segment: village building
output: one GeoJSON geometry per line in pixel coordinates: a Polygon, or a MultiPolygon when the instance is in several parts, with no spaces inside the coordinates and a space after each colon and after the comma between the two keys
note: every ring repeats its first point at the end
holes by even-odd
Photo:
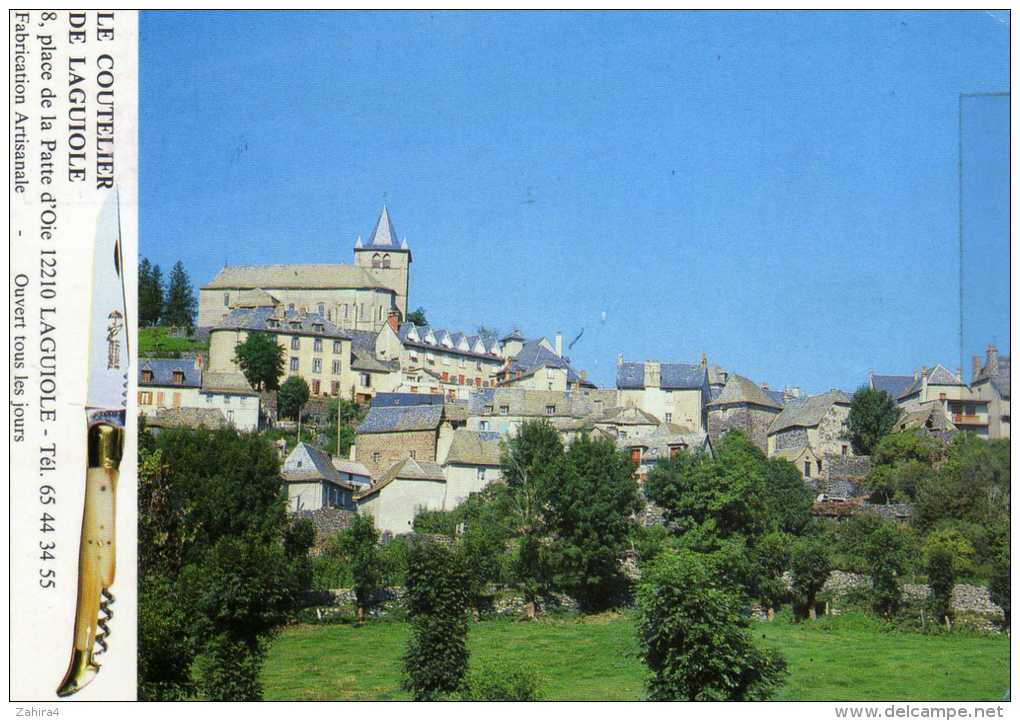
{"type": "Polygon", "coordinates": [[[466,409],[450,404],[429,404],[420,405],[401,405],[383,406],[373,405],[356,430],[356,442],[352,449],[352,457],[368,469],[373,479],[378,479],[398,462],[408,458],[436,463],[446,455],[456,429],[466,424],[466,409]]]}
{"type": "Polygon", "coordinates": [[[616,391],[606,390],[554,391],[507,387],[489,388],[473,394],[470,400],[467,426],[470,430],[495,432],[503,435],[515,433],[525,421],[546,420],[559,431],[564,441],[569,442],[582,433],[593,429],[595,418],[600,418],[606,410],[616,406],[616,391]]]}
{"type": "Polygon", "coordinates": [[[947,441],[959,431],[948,415],[944,407],[936,400],[920,404],[915,410],[901,410],[901,414],[894,427],[896,432],[912,431],[921,430],[947,441]]]}
{"type": "Polygon", "coordinates": [[[386,468],[374,485],[359,494],[356,498],[359,513],[371,517],[377,529],[385,533],[399,535],[412,532],[414,518],[419,512],[427,510],[443,510],[446,497],[447,485],[446,478],[440,465],[433,460],[411,457],[405,457],[386,468]]]}
{"type": "Polygon", "coordinates": [[[401,319],[406,317],[412,256],[406,240],[399,243],[387,209],[384,208],[367,243],[358,238],[354,248],[354,264],[298,264],[224,267],[211,281],[199,289],[198,326],[205,328],[220,325],[224,316],[237,308],[252,307],[252,303],[283,307],[290,311],[315,313],[342,329],[378,331],[386,323],[391,311],[396,311],[401,319]]]}
{"type": "Polygon", "coordinates": [[[362,464],[349,459],[333,456],[332,461],[333,467],[339,472],[341,480],[362,490],[366,489],[372,484],[371,472],[362,464]]]}
{"type": "Polygon", "coordinates": [[[639,436],[620,436],[615,441],[617,448],[625,452],[635,465],[635,473],[639,481],[645,481],[648,473],[657,463],[670,460],[683,453],[706,453],[710,456],[714,454],[711,442],[707,433],[703,431],[692,431],[672,423],[662,423],[653,432],[639,436]]]}
{"type": "Polygon", "coordinates": [[[523,338],[517,330],[505,339],[504,354],[509,360],[498,373],[498,381],[501,386],[538,390],[559,391],[590,389],[597,387],[587,379],[587,375],[584,371],[578,372],[571,365],[569,359],[562,354],[562,334],[557,332],[553,345],[545,337],[528,341],[523,338]]]}
{"type": "Polygon", "coordinates": [[[989,401],[978,399],[968,386],[962,381],[962,372],[959,368],[955,374],[951,373],[939,363],[932,369],[925,367],[915,374],[912,384],[896,398],[898,405],[907,412],[919,411],[925,404],[936,402],[941,405],[955,426],[961,431],[969,431],[986,438],[989,434],[989,401]]]}
{"type": "Polygon", "coordinates": [[[894,401],[900,397],[915,381],[915,376],[911,375],[893,375],[877,374],[873,371],[869,371],[868,384],[869,389],[886,392],[894,401]]]}
{"type": "Polygon", "coordinates": [[[971,384],[972,396],[976,404],[982,404],[987,410],[988,438],[1010,438],[1010,356],[1000,357],[997,348],[990,344],[986,350],[986,358],[983,365],[979,356],[972,358],[972,380],[971,384]]]}
{"type": "Polygon", "coordinates": [[[731,430],[739,430],[764,452],[768,451],[768,438],[769,428],[783,409],[782,395],[779,400],[765,389],[746,377],[734,373],[728,375],[725,385],[716,397],[707,404],[708,433],[713,442],[717,442],[722,435],[731,430]]]}
{"type": "Polygon", "coordinates": [[[711,396],[707,370],[707,359],[703,358],[701,364],[661,363],[656,361],[638,362],[625,362],[622,355],[618,359],[616,384],[619,394],[619,405],[637,407],[668,423],[674,423],[694,431],[706,430],[706,406],[711,396]]]}
{"type": "Polygon", "coordinates": [[[342,476],[340,470],[336,468],[328,454],[306,443],[299,442],[283,462],[281,469],[281,478],[284,484],[289,512],[314,511],[324,508],[340,508],[351,511],[355,509],[354,495],[364,488],[360,485],[356,485],[342,476]]]}
{"type": "Polygon", "coordinates": [[[847,434],[847,420],[850,408],[850,398],[843,392],[835,389],[815,396],[790,399],[770,427],[768,433],[768,456],[788,457],[794,452],[805,448],[810,450],[810,457],[800,458],[798,467],[806,482],[825,473],[827,457],[843,458],[853,454],[847,434]]]}
{"type": "Polygon", "coordinates": [[[592,422],[594,428],[605,432],[610,438],[623,440],[638,438],[649,435],[656,431],[661,425],[660,419],[638,408],[617,406],[608,409],[599,417],[595,417],[592,422]]]}
{"type": "Polygon", "coordinates": [[[357,397],[357,381],[352,366],[352,335],[316,313],[305,313],[274,308],[235,309],[211,329],[209,370],[216,372],[241,372],[235,359],[236,349],[254,332],[270,334],[284,351],[284,376],[300,376],[306,381],[312,398],[341,397],[354,401],[357,397]]]}
{"type": "Polygon", "coordinates": [[[469,390],[495,386],[495,376],[504,363],[499,343],[493,339],[409,323],[397,325],[394,319],[379,332],[376,342],[376,356],[383,360],[398,360],[400,368],[408,377],[419,376],[420,384],[402,380],[399,386],[405,392],[422,392],[421,387],[434,387],[436,380],[453,390],[458,397],[466,397],[469,390]]]}
{"type": "Polygon", "coordinates": [[[471,494],[479,492],[487,486],[501,478],[501,445],[499,433],[474,431],[459,427],[454,433],[453,438],[442,465],[447,484],[444,506],[445,510],[451,510],[468,498],[471,494]]]}
{"type": "Polygon", "coordinates": [[[141,359],[138,372],[138,403],[139,411],[149,417],[155,417],[160,409],[183,408],[215,409],[220,411],[226,423],[242,431],[256,431],[259,426],[260,402],[259,394],[253,390],[242,374],[233,372],[217,373],[204,369],[204,358],[200,355],[192,359],[141,359]]]}

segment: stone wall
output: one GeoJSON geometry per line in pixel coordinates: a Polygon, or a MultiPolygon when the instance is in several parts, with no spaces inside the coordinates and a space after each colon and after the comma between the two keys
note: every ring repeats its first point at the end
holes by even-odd
{"type": "Polygon", "coordinates": [[[338,532],[350,527],[356,514],[340,508],[322,508],[317,510],[307,511],[298,511],[291,514],[291,519],[295,520],[305,518],[310,519],[315,527],[316,535],[315,549],[320,550],[329,538],[338,532]]]}
{"type": "Polygon", "coordinates": [[[767,452],[767,441],[768,429],[779,412],[743,404],[711,408],[708,413],[708,433],[711,441],[714,445],[725,431],[732,430],[738,430],[742,432],[757,446],[764,452],[767,452]]]}
{"type": "Polygon", "coordinates": [[[826,454],[824,458],[824,464],[827,470],[826,480],[833,480],[862,479],[867,476],[872,468],[871,456],[846,456],[831,454],[826,454]]]}
{"type": "Polygon", "coordinates": [[[367,467],[375,481],[395,463],[408,457],[413,449],[417,460],[436,461],[437,431],[427,430],[389,433],[358,434],[356,447],[357,461],[367,467]],[[377,460],[374,454],[378,454],[377,460]]]}
{"type": "Polygon", "coordinates": [[[780,450],[788,448],[801,448],[809,446],[807,429],[799,427],[795,427],[781,431],[775,435],[775,449],[780,450]]]}

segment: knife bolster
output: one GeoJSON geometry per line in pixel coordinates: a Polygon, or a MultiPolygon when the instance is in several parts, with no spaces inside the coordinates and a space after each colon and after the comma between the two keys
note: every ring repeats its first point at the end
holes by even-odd
{"type": "Polygon", "coordinates": [[[90,426],[88,430],[87,446],[88,450],[88,468],[100,468],[112,470],[118,470],[123,453],[124,439],[124,429],[103,420],[90,426]]]}

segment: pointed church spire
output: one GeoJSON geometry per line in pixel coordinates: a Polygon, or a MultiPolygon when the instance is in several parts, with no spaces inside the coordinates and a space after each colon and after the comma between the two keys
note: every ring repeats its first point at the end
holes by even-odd
{"type": "Polygon", "coordinates": [[[354,248],[359,249],[363,247],[362,236],[359,234],[357,237],[356,242],[354,248]]]}
{"type": "Polygon", "coordinates": [[[397,235],[389,216],[387,207],[384,205],[378,221],[368,243],[368,247],[384,247],[397,248],[397,235]]]}

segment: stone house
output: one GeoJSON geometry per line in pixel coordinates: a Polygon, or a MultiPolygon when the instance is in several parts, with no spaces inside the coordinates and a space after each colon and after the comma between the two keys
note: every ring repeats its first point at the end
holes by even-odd
{"type": "Polygon", "coordinates": [[[824,455],[817,452],[811,447],[806,445],[778,449],[772,453],[771,457],[778,458],[788,461],[794,465],[800,473],[805,482],[812,482],[823,477],[824,469],[824,455]]]}
{"type": "Polygon", "coordinates": [[[570,390],[593,389],[597,386],[587,380],[586,372],[576,372],[562,352],[562,334],[556,333],[554,345],[544,338],[527,341],[516,331],[507,338],[507,343],[504,347],[504,354],[507,358],[507,364],[498,372],[498,381],[501,386],[523,388],[531,390],[565,391],[570,390]]]}
{"type": "Polygon", "coordinates": [[[376,344],[378,333],[371,331],[361,331],[353,330],[348,332],[351,337],[351,398],[358,403],[365,403],[381,392],[392,392],[398,390],[401,378],[399,360],[395,359],[381,359],[376,354],[376,344]]]}
{"type": "Polygon", "coordinates": [[[367,243],[358,238],[354,247],[354,264],[298,264],[224,267],[211,281],[199,289],[198,327],[212,327],[220,324],[224,315],[253,303],[277,305],[294,312],[314,312],[342,329],[378,331],[386,322],[391,311],[396,311],[401,319],[406,317],[412,256],[406,240],[398,243],[388,210],[384,208],[367,243]]]}
{"type": "Polygon", "coordinates": [[[333,456],[331,460],[334,468],[338,471],[341,480],[362,490],[367,489],[371,484],[372,480],[370,471],[362,464],[352,460],[333,456]]]}
{"type": "Polygon", "coordinates": [[[795,399],[791,398],[769,428],[768,435],[768,455],[784,457],[796,450],[808,447],[811,451],[811,459],[801,459],[800,470],[806,479],[825,472],[825,457],[829,455],[840,457],[853,455],[847,433],[847,420],[850,408],[850,398],[843,392],[835,389],[819,395],[795,399]],[[810,460],[815,464],[809,468],[803,463],[810,460]]]}
{"type": "Polygon", "coordinates": [[[445,502],[447,483],[441,467],[434,461],[411,457],[406,457],[390,465],[381,475],[375,484],[357,496],[358,512],[372,518],[376,528],[383,532],[399,535],[413,532],[413,519],[421,510],[443,510],[445,502]]]}
{"type": "Polygon", "coordinates": [[[668,423],[674,423],[694,431],[703,431],[706,427],[706,405],[710,397],[706,359],[700,364],[664,363],[649,361],[642,363],[624,361],[621,355],[618,361],[616,386],[619,394],[618,404],[622,406],[634,406],[668,423]]]}
{"type": "Polygon", "coordinates": [[[640,436],[619,437],[615,440],[618,449],[625,451],[635,465],[635,474],[642,483],[651,468],[658,462],[668,460],[682,453],[706,453],[710,456],[714,454],[709,435],[704,431],[692,431],[672,423],[663,423],[651,433],[640,436]]]}
{"type": "MultiPolygon", "coordinates": [[[[376,342],[376,356],[381,360],[397,360],[401,369],[406,373],[425,371],[435,379],[463,391],[494,386],[495,376],[505,362],[498,342],[477,336],[409,323],[397,324],[394,319],[379,332],[376,342]]],[[[430,380],[424,380],[421,385],[436,385],[430,380]]],[[[402,389],[414,392],[409,386],[402,389]]]]}
{"type": "Polygon", "coordinates": [[[740,430],[765,453],[768,449],[768,436],[769,428],[783,409],[783,403],[748,378],[734,373],[729,375],[724,386],[715,399],[707,404],[708,433],[713,442],[717,442],[724,433],[730,430],[740,430]]]}
{"type": "Polygon", "coordinates": [[[463,428],[457,428],[442,465],[447,484],[444,506],[445,510],[452,510],[469,496],[482,490],[491,483],[501,478],[501,446],[499,433],[473,431],[463,428]]]}
{"type": "Polygon", "coordinates": [[[249,309],[235,309],[211,329],[209,370],[216,372],[241,372],[234,359],[236,350],[254,331],[272,335],[285,353],[284,376],[301,376],[308,384],[311,397],[322,399],[333,397],[357,400],[357,383],[352,364],[352,336],[318,314],[311,314],[268,307],[249,309]]]}
{"type": "Polygon", "coordinates": [[[915,374],[914,379],[910,386],[899,395],[896,402],[904,411],[911,412],[920,410],[924,404],[935,402],[942,406],[948,416],[959,430],[973,432],[980,436],[987,438],[989,433],[989,402],[978,398],[962,380],[962,372],[959,368],[954,375],[940,364],[930,369],[925,367],[915,374]]]}
{"type": "Polygon", "coordinates": [[[205,407],[200,398],[202,383],[203,361],[202,356],[198,356],[193,359],[185,358],[178,359],[146,358],[139,359],[138,378],[138,391],[137,395],[139,412],[153,417],[159,409],[187,407],[196,408],[205,407]]]}
{"type": "Polygon", "coordinates": [[[595,417],[592,423],[594,428],[605,432],[613,438],[622,440],[639,438],[651,434],[661,427],[660,420],[651,414],[634,407],[614,407],[606,410],[601,417],[595,417]]]}
{"type": "Polygon", "coordinates": [[[241,372],[217,372],[205,370],[202,374],[202,384],[199,395],[206,407],[219,409],[226,418],[228,423],[241,431],[257,431],[259,427],[261,400],[260,394],[253,389],[241,372]]]}
{"type": "Polygon", "coordinates": [[[616,406],[616,391],[609,390],[587,389],[576,391],[554,391],[507,387],[483,389],[471,395],[466,427],[476,431],[489,431],[505,434],[514,433],[524,421],[544,419],[559,430],[565,441],[569,441],[578,434],[592,428],[594,419],[602,416],[608,409],[616,406]]]}
{"type": "Polygon", "coordinates": [[[980,357],[976,356],[972,359],[972,372],[971,391],[975,403],[981,403],[987,408],[988,438],[1010,438],[1010,356],[1000,357],[997,348],[993,345],[989,345],[986,350],[986,360],[982,366],[980,357]]]}
{"type": "Polygon", "coordinates": [[[398,462],[408,458],[435,463],[446,455],[456,429],[465,425],[462,409],[440,405],[418,405],[373,406],[356,430],[356,441],[352,450],[353,458],[365,466],[371,474],[373,479],[378,479],[398,462]]]}
{"type": "Polygon", "coordinates": [[[328,454],[303,442],[297,444],[282,464],[281,477],[286,489],[288,511],[292,513],[302,511],[314,511],[324,508],[341,508],[347,510],[355,510],[354,495],[363,488],[343,478],[340,471],[336,468],[328,454]]]}

